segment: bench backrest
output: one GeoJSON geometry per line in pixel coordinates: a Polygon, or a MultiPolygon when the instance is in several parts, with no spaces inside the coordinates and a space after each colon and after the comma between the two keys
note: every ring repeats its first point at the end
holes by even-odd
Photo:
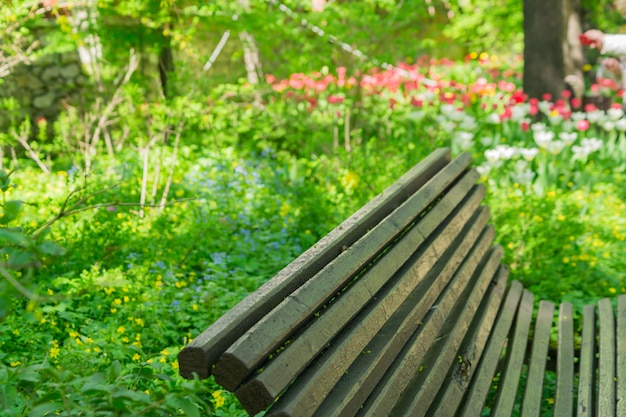
{"type": "Polygon", "coordinates": [[[423,415],[428,410],[433,415],[458,406],[484,349],[503,297],[508,270],[499,263],[503,251],[492,243],[495,231],[487,223],[490,212],[481,204],[485,189],[476,183],[479,174],[469,168],[470,156],[463,154],[451,162],[448,150],[442,149],[432,154],[265,284],[218,320],[179,353],[180,372],[185,377],[214,375],[218,383],[235,394],[248,412],[254,414],[272,405],[266,416],[423,415]]]}

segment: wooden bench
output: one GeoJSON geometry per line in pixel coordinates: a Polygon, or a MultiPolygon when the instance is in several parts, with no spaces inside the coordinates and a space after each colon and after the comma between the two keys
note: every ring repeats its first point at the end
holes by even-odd
{"type": "Polygon", "coordinates": [[[617,316],[609,298],[584,308],[581,336],[574,333],[572,304],[564,303],[558,307],[558,320],[554,319],[555,304],[542,300],[535,311],[534,296],[515,281],[507,285],[508,268],[501,264],[502,248],[493,245],[494,229],[488,224],[489,210],[481,205],[485,192],[466,153],[451,161],[448,150],[437,150],[205,330],[179,353],[180,372],[185,378],[214,376],[217,383],[235,394],[250,416],[269,408],[264,416],[478,416],[489,410],[495,416],[539,416],[541,408],[554,409],[554,416],[626,416],[626,294],[617,298],[617,316]],[[544,397],[544,378],[550,358],[555,362],[555,390],[544,397]],[[551,334],[558,334],[558,343],[551,348],[551,334]]]}

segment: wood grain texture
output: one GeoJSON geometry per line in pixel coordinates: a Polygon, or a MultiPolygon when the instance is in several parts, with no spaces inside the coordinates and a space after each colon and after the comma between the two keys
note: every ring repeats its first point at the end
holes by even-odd
{"type": "MultiPolygon", "coordinates": [[[[379,313],[355,320],[356,324],[346,330],[352,339],[346,346],[352,350],[352,354],[342,351],[341,366],[349,367],[348,357],[357,357],[382,326],[388,321],[459,235],[459,230],[463,230],[470,219],[486,223],[489,214],[481,210],[483,214],[480,218],[473,218],[484,195],[483,187],[474,187],[470,190],[465,189],[466,185],[462,181],[427,214],[372,266],[333,303],[300,334],[274,359],[265,365],[262,372],[256,375],[235,393],[247,410],[257,412],[264,409],[274,401],[320,352],[328,347],[336,336],[374,297],[379,313]],[[413,268],[401,274],[383,294],[378,293],[411,257],[417,253],[419,257],[413,268]],[[459,204],[452,218],[446,219],[449,209],[440,209],[440,206],[459,204]],[[468,198],[461,197],[469,192],[468,198]]],[[[326,375],[319,381],[327,386],[327,392],[332,389],[336,378],[326,375]]],[[[311,409],[317,402],[312,396],[305,401],[311,409]]],[[[333,372],[340,377],[342,373],[337,366],[332,366],[333,372]]],[[[315,394],[319,395],[323,390],[317,389],[315,394]]],[[[474,240],[479,234],[475,231],[474,240]]]]}
{"type": "MultiPolygon", "coordinates": [[[[394,210],[398,206],[430,180],[438,172],[450,162],[450,154],[448,149],[439,149],[427,157],[379,195],[338,226],[326,236],[258,289],[222,316],[179,353],[178,359],[181,376],[192,379],[195,373],[201,378],[207,378],[211,373],[213,365],[224,351],[262,317],[270,311],[290,293],[300,286],[341,253],[345,247],[349,247],[394,210]]],[[[455,160],[465,169],[472,158],[465,155],[455,160]]]]}
{"type": "Polygon", "coordinates": [[[494,407],[491,414],[496,417],[508,417],[512,415],[513,409],[517,399],[517,393],[526,350],[530,326],[533,310],[533,294],[525,289],[518,309],[515,328],[512,338],[508,341],[505,367],[500,378],[498,393],[494,407]]]}
{"type": "Polygon", "coordinates": [[[329,394],[315,415],[321,417],[350,416],[356,414],[365,400],[369,396],[393,361],[417,327],[422,325],[423,319],[462,262],[484,228],[488,217],[488,211],[482,206],[469,222],[467,233],[464,229],[449,250],[442,255],[442,259],[449,260],[444,264],[436,265],[427,274],[392,319],[388,321],[365,349],[366,354],[360,355],[329,394]]]}
{"type": "MultiPolygon", "coordinates": [[[[370,309],[366,309],[342,334],[318,360],[308,368],[304,374],[290,388],[271,409],[268,416],[280,415],[307,416],[313,414],[332,389],[335,383],[343,376],[353,362],[360,356],[377,332],[391,319],[398,307],[397,301],[393,301],[394,309],[385,303],[384,294],[370,309]]],[[[477,208],[484,195],[484,188],[472,186],[470,190],[466,190],[475,180],[470,172],[451,189],[437,204],[434,209],[425,216],[401,239],[399,245],[414,232],[419,236],[427,236],[434,229],[439,231],[436,238],[429,243],[425,259],[422,255],[415,264],[417,268],[409,269],[409,276],[402,279],[414,280],[418,277],[422,277],[432,269],[432,263],[438,260],[462,229],[463,225],[477,208]],[[441,230],[439,226],[445,224],[444,220],[452,210],[456,213],[448,226],[441,230]]],[[[459,260],[443,258],[441,263],[452,262],[458,266],[459,260]]],[[[493,232],[487,237],[492,239],[483,246],[485,251],[493,238],[493,232]]],[[[407,249],[414,246],[409,239],[407,249]]],[[[402,298],[394,298],[402,303],[402,298]]],[[[420,281],[414,282],[413,287],[420,281]]],[[[386,295],[393,295],[393,291],[386,295]]]]}
{"type": "Polygon", "coordinates": [[[520,417],[528,417],[539,416],[541,409],[544,378],[551,331],[555,307],[553,303],[543,300],[539,304],[539,308],[535,323],[535,329],[533,337],[532,348],[522,403],[521,413],[520,417]]]}
{"type": "Polygon", "coordinates": [[[440,330],[444,325],[448,317],[473,274],[475,270],[486,255],[493,239],[494,235],[493,229],[490,227],[485,230],[479,241],[468,255],[462,267],[448,285],[445,291],[424,319],[423,326],[419,327],[392,365],[381,380],[372,396],[370,396],[360,411],[358,415],[363,416],[378,416],[387,415],[390,409],[397,401],[417,374],[432,364],[425,364],[423,360],[432,343],[438,336],[440,330]]]}
{"type": "Polygon", "coordinates": [[[626,294],[623,294],[618,297],[617,306],[617,350],[616,354],[617,358],[617,393],[616,416],[626,416],[626,294]]]}
{"type": "Polygon", "coordinates": [[[516,314],[524,289],[519,281],[513,281],[509,289],[505,300],[500,309],[493,331],[490,335],[485,351],[480,360],[475,373],[464,398],[464,403],[460,414],[464,417],[471,417],[480,416],[496,372],[500,357],[516,314]]]}
{"type": "Polygon", "coordinates": [[[586,305],[583,310],[583,322],[581,346],[579,362],[578,385],[577,412],[577,417],[591,417],[595,415],[595,392],[596,348],[596,317],[594,305],[586,305]]]}
{"type": "Polygon", "coordinates": [[[406,416],[423,417],[438,393],[447,373],[454,364],[464,360],[457,353],[465,335],[485,295],[490,284],[495,277],[503,252],[501,247],[495,246],[484,261],[476,270],[469,284],[464,290],[448,319],[430,348],[423,362],[423,371],[419,372],[404,392],[391,414],[395,416],[406,416]]]}
{"type": "Polygon", "coordinates": [[[599,346],[599,356],[597,414],[598,417],[614,417],[616,412],[615,371],[616,364],[615,333],[615,320],[613,308],[610,299],[606,298],[598,301],[598,316],[600,325],[599,332],[600,341],[599,346]]]}
{"type": "Polygon", "coordinates": [[[438,203],[436,213],[451,212],[455,205],[454,201],[465,196],[479,176],[474,169],[463,174],[464,165],[455,160],[438,173],[428,183],[374,227],[363,237],[333,260],[314,276],[288,296],[278,305],[259,320],[220,356],[214,370],[216,382],[228,390],[233,391],[294,333],[299,330],[302,326],[364,268],[388,247],[415,219],[416,215],[427,209],[439,195],[462,175],[446,198],[438,203]]]}
{"type": "Polygon", "coordinates": [[[562,303],[559,308],[558,329],[557,375],[554,410],[554,416],[568,416],[573,415],[574,395],[574,364],[575,360],[574,343],[573,314],[573,308],[571,303],[562,303]]]}
{"type": "Polygon", "coordinates": [[[505,265],[500,265],[497,275],[476,316],[457,354],[458,362],[455,361],[453,368],[449,371],[436,398],[428,411],[427,416],[432,417],[455,415],[461,403],[469,384],[477,370],[488,339],[494,327],[498,311],[502,302],[510,269],[505,265]]]}

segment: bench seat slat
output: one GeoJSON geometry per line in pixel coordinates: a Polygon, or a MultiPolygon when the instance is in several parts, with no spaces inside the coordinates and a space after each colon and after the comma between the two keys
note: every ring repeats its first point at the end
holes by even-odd
{"type": "Polygon", "coordinates": [[[558,343],[555,402],[554,407],[554,416],[571,416],[573,413],[574,395],[574,361],[575,357],[574,346],[573,308],[571,303],[562,303],[559,310],[558,327],[558,343]]]}
{"type": "Polygon", "coordinates": [[[539,304],[539,308],[535,324],[532,348],[522,404],[521,417],[525,417],[538,416],[540,413],[543,387],[547,357],[554,314],[555,307],[553,303],[543,300],[539,304]]]}
{"type": "Polygon", "coordinates": [[[508,341],[507,352],[507,358],[505,367],[500,378],[498,392],[492,415],[499,417],[507,417],[511,415],[517,398],[517,392],[520,381],[520,377],[526,351],[529,332],[533,310],[533,303],[534,295],[525,289],[518,310],[516,320],[516,324],[512,338],[508,341]]]}
{"type": "Polygon", "coordinates": [[[465,289],[459,299],[464,301],[455,305],[455,312],[451,313],[445,325],[440,331],[423,362],[424,370],[417,374],[402,396],[398,405],[392,410],[391,415],[423,417],[434,400],[447,373],[456,361],[458,362],[457,352],[470,325],[490,284],[496,276],[503,252],[501,247],[495,246],[490,254],[489,258],[476,270],[475,275],[477,275],[465,289]]]}
{"type": "Polygon", "coordinates": [[[598,301],[599,319],[600,326],[599,331],[600,340],[599,353],[598,408],[597,415],[600,417],[614,417],[616,400],[615,391],[615,368],[616,362],[615,353],[615,324],[614,313],[610,299],[606,298],[598,301]]]}
{"type": "Polygon", "coordinates": [[[502,350],[514,320],[517,309],[524,291],[523,287],[519,281],[513,281],[508,291],[506,299],[501,308],[492,334],[490,335],[485,352],[481,358],[476,370],[474,377],[464,397],[465,401],[462,412],[462,417],[473,417],[481,414],[485,401],[490,389],[500,358],[502,350]]]}
{"type": "Polygon", "coordinates": [[[595,415],[594,399],[595,375],[596,363],[595,365],[596,349],[596,314],[594,305],[586,305],[583,310],[583,323],[579,365],[577,412],[577,417],[590,417],[595,415]]]}
{"type": "Polygon", "coordinates": [[[437,212],[443,215],[446,209],[450,212],[455,206],[453,197],[462,198],[478,179],[478,173],[473,169],[463,175],[465,164],[455,160],[441,171],[422,188],[351,247],[347,249],[317,274],[287,297],[275,308],[261,319],[247,332],[228,348],[215,365],[214,374],[217,382],[228,390],[233,391],[266,360],[268,356],[276,350],[317,311],[346,285],[365,266],[384,250],[414,219],[416,214],[422,212],[448,187],[462,175],[462,177],[448,195],[452,197],[449,206],[439,203],[437,212]]]}
{"type": "Polygon", "coordinates": [[[398,400],[400,396],[411,382],[416,374],[423,370],[427,365],[423,363],[423,359],[431,343],[437,336],[454,307],[463,288],[467,285],[479,264],[486,255],[494,236],[493,228],[488,227],[483,233],[478,243],[474,246],[461,267],[441,296],[425,318],[422,326],[420,326],[385,374],[379,383],[374,393],[368,399],[357,415],[364,416],[385,415],[385,410],[389,410],[398,400]]]}
{"type": "MultiPolygon", "coordinates": [[[[401,321],[402,317],[394,316],[390,317],[384,307],[379,309],[375,304],[355,320],[353,325],[336,340],[330,348],[319,357],[315,361],[278,401],[269,412],[267,416],[309,416],[314,412],[333,388],[336,382],[347,372],[351,374],[349,367],[355,360],[369,356],[362,353],[368,349],[367,345],[376,335],[372,334],[365,338],[361,337],[363,329],[362,322],[379,321],[379,328],[387,322],[394,323],[396,318],[401,321]]],[[[493,232],[486,237],[484,232],[476,245],[485,253],[493,238],[493,232]]],[[[410,299],[406,302],[419,308],[423,305],[414,299],[410,299]]],[[[450,263],[455,270],[460,262],[454,260],[450,263]]],[[[377,356],[380,352],[371,352],[377,356]]],[[[430,306],[425,305],[427,310],[430,306]]],[[[387,339],[392,338],[389,334],[387,339]]]]}
{"type": "Polygon", "coordinates": [[[623,294],[618,297],[617,308],[617,411],[616,415],[621,416],[626,416],[626,294],[623,294]]]}
{"type": "Polygon", "coordinates": [[[495,322],[499,308],[502,303],[509,271],[505,265],[500,265],[496,278],[484,300],[457,354],[458,362],[454,361],[454,366],[450,369],[435,400],[428,411],[428,417],[447,416],[453,416],[459,407],[465,392],[476,370],[495,322]]]}
{"type": "MultiPolygon", "coordinates": [[[[303,333],[296,336],[284,350],[264,366],[263,372],[255,376],[235,393],[246,409],[253,413],[263,410],[275,400],[290,383],[332,340],[337,334],[363,307],[367,300],[377,296],[380,311],[378,315],[357,320],[358,327],[350,333],[353,339],[348,346],[353,350],[352,356],[358,355],[373,336],[398,308],[454,240],[458,233],[475,213],[484,195],[484,187],[473,187],[473,190],[443,230],[434,233],[438,226],[446,223],[441,217],[447,210],[438,210],[429,212],[412,228],[404,235],[402,239],[361,276],[349,289],[323,311],[303,333]],[[419,246],[423,245],[417,272],[401,280],[385,297],[376,294],[413,254],[419,246]],[[432,236],[425,246],[425,236],[432,236]]],[[[438,204],[449,205],[458,204],[459,197],[455,195],[454,190],[468,192],[456,187],[438,204]]],[[[346,367],[349,363],[344,357],[342,361],[346,367]]],[[[330,376],[325,376],[325,381],[328,386],[330,376]]],[[[488,216],[481,223],[485,224],[488,216]]],[[[333,367],[336,373],[338,368],[333,367]]]]}
{"type": "MultiPolygon", "coordinates": [[[[466,226],[467,232],[463,231],[459,234],[458,241],[441,257],[449,261],[434,266],[400,308],[394,317],[389,320],[368,345],[354,363],[335,386],[315,415],[319,417],[333,417],[354,415],[378,383],[398,353],[423,320],[426,314],[446,285],[478,238],[486,224],[490,213],[482,206],[466,226]]],[[[426,272],[419,266],[415,268],[421,276],[426,272]]]]}
{"type": "MultiPolygon", "coordinates": [[[[223,352],[252,326],[277,305],[289,294],[309,279],[341,253],[345,247],[349,247],[377,224],[410,196],[418,190],[450,162],[450,149],[443,148],[433,152],[384,191],[338,226],[316,244],[306,251],[272,278],[226,313],[199,335],[179,353],[178,358],[180,374],[184,377],[190,379],[196,374],[201,378],[207,378],[211,375],[212,367],[223,352]]],[[[462,159],[457,158],[461,164],[469,165],[471,158],[465,154],[462,159]]]]}

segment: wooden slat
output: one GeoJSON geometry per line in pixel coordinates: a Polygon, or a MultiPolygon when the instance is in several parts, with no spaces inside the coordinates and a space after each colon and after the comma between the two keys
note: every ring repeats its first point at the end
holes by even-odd
{"type": "Polygon", "coordinates": [[[481,308],[476,315],[474,322],[468,332],[458,352],[457,357],[459,361],[449,372],[436,399],[428,410],[428,417],[453,416],[459,407],[465,392],[477,368],[485,348],[487,340],[494,326],[499,308],[502,303],[509,271],[507,265],[500,265],[494,284],[483,301],[481,308]]]}
{"type": "Polygon", "coordinates": [[[617,406],[617,416],[626,416],[626,294],[623,294],[618,297],[617,308],[617,406]]]}
{"type": "MultiPolygon", "coordinates": [[[[298,258],[216,321],[180,352],[178,357],[180,373],[184,378],[192,378],[195,373],[201,378],[206,378],[210,375],[212,366],[227,348],[287,296],[309,279],[343,251],[345,247],[349,247],[425,184],[450,161],[449,149],[439,149],[432,153],[392,185],[346,220],[298,258]]],[[[464,169],[469,163],[471,158],[466,155],[454,161],[464,169]]]]}
{"type": "MultiPolygon", "coordinates": [[[[341,296],[322,313],[305,331],[290,342],[289,346],[274,359],[264,366],[263,372],[255,376],[235,393],[244,407],[252,414],[261,411],[271,404],[290,383],[331,341],[338,333],[390,279],[424,241],[425,237],[431,235],[442,223],[446,227],[432,239],[428,240],[419,261],[420,274],[413,274],[410,278],[397,283],[391,292],[378,302],[388,318],[395,312],[435,263],[476,211],[484,196],[484,187],[476,187],[453,217],[446,225],[444,220],[447,210],[440,210],[439,205],[423,217],[418,224],[407,232],[398,243],[364,274],[341,296]]],[[[359,328],[355,330],[355,336],[361,339],[361,343],[353,342],[350,346],[357,355],[385,322],[378,319],[372,319],[371,323],[359,319],[359,328]]],[[[460,195],[454,190],[468,192],[459,188],[455,188],[438,203],[445,205],[459,204],[460,195]]],[[[330,385],[330,379],[326,376],[325,383],[330,385]]]]}
{"type": "Polygon", "coordinates": [[[456,355],[463,339],[484,297],[489,285],[495,277],[503,251],[501,247],[495,246],[484,265],[479,266],[475,275],[479,275],[476,281],[472,281],[459,298],[460,302],[455,306],[455,312],[451,313],[446,323],[435,340],[423,362],[423,372],[418,372],[414,379],[404,392],[398,403],[392,411],[390,415],[399,416],[424,417],[435,398],[448,371],[458,358],[456,355]]]}
{"type": "Polygon", "coordinates": [[[545,370],[555,307],[553,303],[543,300],[539,304],[539,308],[536,319],[532,348],[526,381],[520,417],[528,417],[539,416],[541,409],[541,404],[545,370]]]}
{"type": "MultiPolygon", "coordinates": [[[[438,174],[421,189],[376,226],[366,235],[332,261],[317,274],[287,297],[275,308],[258,321],[253,327],[227,349],[215,365],[214,374],[217,382],[226,389],[233,391],[250,375],[275,351],[331,298],[336,294],[393,241],[414,219],[417,213],[424,211],[439,195],[446,188],[458,179],[464,168],[463,164],[454,161],[438,174]]],[[[448,195],[454,196],[467,194],[467,190],[474,184],[479,176],[474,169],[464,174],[448,195]]],[[[436,212],[442,212],[447,209],[449,213],[454,208],[438,203],[436,212]]]]}
{"type": "Polygon", "coordinates": [[[433,341],[437,338],[440,330],[444,325],[464,289],[468,284],[472,275],[487,252],[484,243],[490,244],[494,236],[493,227],[488,227],[478,243],[468,255],[463,265],[448,286],[445,291],[426,317],[423,324],[414,334],[380,381],[375,390],[358,413],[361,416],[385,415],[389,408],[394,405],[418,372],[424,369],[423,359],[433,341]]]}
{"type": "Polygon", "coordinates": [[[485,351],[476,369],[475,375],[471,382],[465,397],[465,402],[462,411],[463,417],[473,417],[481,415],[482,410],[493,380],[503,347],[509,333],[519,305],[524,289],[519,281],[513,281],[510,287],[505,301],[500,309],[494,329],[489,338],[485,351]]]}
{"type": "Polygon", "coordinates": [[[599,319],[600,327],[599,331],[600,339],[599,352],[598,403],[598,409],[597,413],[598,417],[614,417],[616,409],[615,376],[616,359],[615,340],[615,322],[614,313],[610,299],[606,298],[598,301],[599,319]]]}
{"type": "MultiPolygon", "coordinates": [[[[489,214],[487,208],[482,206],[469,222],[467,232],[458,233],[459,239],[441,258],[449,260],[444,264],[436,265],[426,276],[399,311],[385,325],[364,350],[367,354],[361,355],[343,376],[330,393],[316,413],[316,417],[333,417],[354,415],[379,382],[383,375],[424,317],[476,241],[486,224],[489,214]]],[[[419,267],[420,274],[426,273],[419,267]]]]}
{"type": "Polygon", "coordinates": [[[574,363],[575,359],[574,344],[573,313],[573,308],[571,303],[562,303],[560,306],[558,322],[558,344],[557,363],[556,386],[554,410],[554,416],[569,416],[573,415],[574,394],[574,363]]]}
{"type": "MultiPolygon", "coordinates": [[[[386,351],[367,344],[375,334],[367,334],[365,338],[363,333],[371,331],[369,326],[362,327],[362,323],[378,323],[378,329],[382,326],[388,327],[402,325],[416,327],[421,319],[417,313],[427,311],[431,304],[422,303],[423,300],[411,296],[404,305],[414,306],[415,310],[411,312],[412,323],[399,314],[389,316],[384,305],[377,303],[370,306],[359,315],[324,354],[317,358],[311,365],[270,410],[267,416],[309,416],[314,412],[334,388],[335,383],[348,372],[349,376],[360,371],[348,367],[357,359],[370,358],[380,358],[384,361],[395,357],[395,352],[388,356],[391,351],[386,351]],[[362,353],[371,351],[371,355],[362,353]],[[416,304],[415,299],[421,301],[416,304]]],[[[477,256],[486,252],[493,239],[493,229],[489,234],[482,234],[474,252],[477,256]]],[[[428,273],[427,269],[423,269],[419,260],[407,274],[421,274],[428,273]]],[[[398,334],[398,340],[410,335],[408,327],[396,333],[388,333],[387,341],[395,338],[391,335],[398,334]]],[[[454,271],[461,262],[455,257],[445,261],[454,271]]],[[[441,272],[442,279],[451,272],[444,268],[445,273],[441,272]]],[[[367,388],[368,384],[362,384],[356,387],[367,388]]],[[[325,408],[328,412],[332,412],[333,408],[325,408]]],[[[321,410],[321,415],[327,416],[326,412],[321,410]]],[[[478,263],[478,259],[471,261],[478,263]]],[[[437,284],[431,288],[438,288],[437,284]]],[[[406,310],[401,307],[402,312],[406,310]]]]}
{"type": "Polygon", "coordinates": [[[515,330],[507,346],[507,356],[506,365],[500,378],[496,401],[492,412],[492,416],[499,417],[507,417],[511,416],[516,400],[517,392],[525,356],[529,331],[533,310],[533,294],[525,289],[517,314],[515,330]]]}
{"type": "Polygon", "coordinates": [[[596,368],[595,363],[596,341],[596,329],[595,305],[585,305],[583,312],[583,322],[581,348],[580,352],[579,367],[577,410],[577,417],[592,417],[595,413],[594,401],[595,373],[596,368]]]}

